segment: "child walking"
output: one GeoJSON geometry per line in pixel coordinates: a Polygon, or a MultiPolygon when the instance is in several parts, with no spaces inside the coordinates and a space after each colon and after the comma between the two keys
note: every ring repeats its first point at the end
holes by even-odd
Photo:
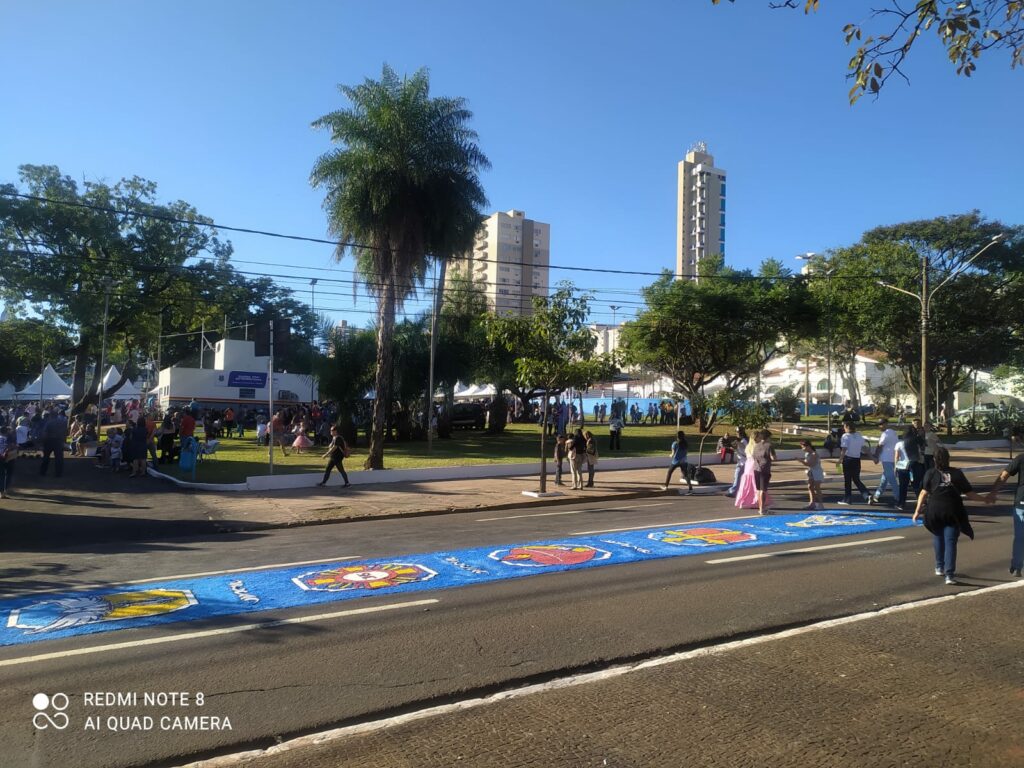
{"type": "Polygon", "coordinates": [[[809,496],[809,503],[805,509],[812,510],[824,510],[821,494],[821,486],[824,479],[824,473],[819,457],[810,440],[805,439],[800,441],[800,445],[804,452],[803,458],[797,460],[806,467],[807,484],[809,496]]]}

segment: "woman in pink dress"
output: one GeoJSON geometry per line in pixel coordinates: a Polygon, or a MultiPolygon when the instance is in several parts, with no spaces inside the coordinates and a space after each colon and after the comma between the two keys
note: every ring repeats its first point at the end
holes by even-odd
{"type": "MultiPolygon", "coordinates": [[[[760,431],[755,431],[747,451],[747,459],[735,498],[735,507],[746,509],[758,509],[758,494],[754,476],[755,464],[751,459],[755,445],[763,439],[760,431]]],[[[772,506],[772,500],[769,494],[765,490],[763,503],[765,508],[772,506]]]]}

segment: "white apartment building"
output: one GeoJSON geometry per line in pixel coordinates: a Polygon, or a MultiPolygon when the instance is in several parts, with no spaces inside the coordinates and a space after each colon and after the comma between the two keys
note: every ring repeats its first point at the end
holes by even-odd
{"type": "Polygon", "coordinates": [[[725,255],[726,195],[726,171],[714,166],[714,159],[704,142],[696,142],[678,166],[676,278],[696,279],[698,263],[707,256],[715,254],[725,255]]]}
{"type": "MultiPolygon", "coordinates": [[[[470,277],[485,293],[489,310],[505,315],[528,315],[532,313],[532,300],[534,296],[547,297],[549,292],[550,224],[528,219],[523,211],[513,209],[506,212],[496,212],[486,219],[478,232],[472,253],[468,256],[470,277]]],[[[465,266],[455,262],[453,266],[465,273],[465,266]]]]}

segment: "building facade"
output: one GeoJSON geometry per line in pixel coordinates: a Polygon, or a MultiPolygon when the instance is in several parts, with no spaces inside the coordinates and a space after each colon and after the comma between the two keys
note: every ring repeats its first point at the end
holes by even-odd
{"type": "Polygon", "coordinates": [[[682,279],[697,279],[699,262],[710,255],[717,254],[725,255],[726,207],[726,172],[722,169],[715,167],[713,155],[709,154],[705,142],[698,142],[687,153],[684,160],[678,164],[676,277],[682,279]]]}
{"type": "Polygon", "coordinates": [[[457,260],[454,265],[465,275],[467,269],[472,280],[485,294],[489,310],[502,315],[528,315],[532,313],[532,301],[535,296],[547,297],[549,289],[550,225],[527,218],[523,211],[511,210],[506,212],[496,212],[485,220],[478,232],[472,253],[460,264],[457,260]]]}

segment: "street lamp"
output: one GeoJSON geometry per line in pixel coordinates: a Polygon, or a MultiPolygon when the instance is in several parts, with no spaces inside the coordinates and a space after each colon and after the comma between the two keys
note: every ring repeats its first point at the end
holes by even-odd
{"type": "MultiPolygon", "coordinates": [[[[918,399],[922,420],[926,420],[928,387],[927,368],[927,337],[931,303],[937,291],[968,268],[981,254],[1004,237],[1003,232],[996,235],[968,260],[950,273],[943,281],[929,291],[928,273],[929,259],[927,254],[921,255],[921,290],[919,295],[880,280],[876,280],[877,284],[912,297],[918,300],[921,308],[920,323],[921,349],[921,368],[918,399]]],[[[938,414],[938,404],[937,402],[936,417],[938,414]]],[[[938,395],[938,386],[935,391],[938,395]]]]}
{"type": "MultiPolygon", "coordinates": [[[[317,346],[316,341],[316,327],[314,326],[312,342],[310,375],[311,385],[311,400],[310,398],[311,408],[314,401],[314,385],[313,370],[317,346]]],[[[319,280],[312,278],[309,283],[311,288],[311,308],[314,319],[317,323],[315,307],[315,286],[319,280]]]]}
{"type": "MultiPolygon", "coordinates": [[[[827,334],[827,385],[828,389],[827,396],[827,424],[828,432],[831,436],[832,424],[832,382],[831,371],[832,335],[831,307],[826,306],[827,334]]],[[[807,268],[808,274],[814,272],[810,262],[820,255],[814,252],[796,255],[796,259],[808,262],[807,268]]],[[[831,299],[831,277],[834,272],[834,268],[830,267],[820,272],[825,276],[827,283],[827,297],[831,299]]],[[[826,257],[820,257],[824,263],[828,263],[826,257]]]]}

